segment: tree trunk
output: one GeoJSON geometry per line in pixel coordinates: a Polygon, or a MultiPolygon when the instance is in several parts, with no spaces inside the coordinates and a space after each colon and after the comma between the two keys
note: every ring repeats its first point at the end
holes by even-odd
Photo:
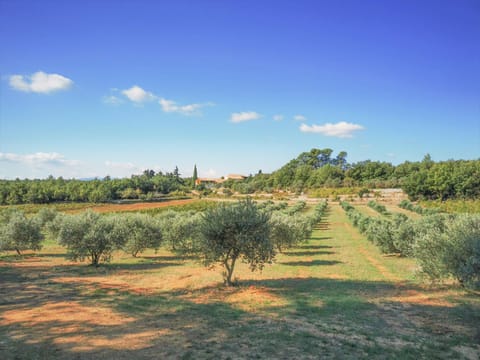
{"type": "Polygon", "coordinates": [[[232,282],[232,277],[235,264],[236,260],[237,257],[233,257],[230,264],[228,262],[229,259],[227,258],[224,262],[224,264],[226,271],[224,274],[224,284],[227,286],[234,286],[235,284],[236,283],[232,282]]]}
{"type": "Polygon", "coordinates": [[[16,251],[18,255],[21,255],[21,252],[19,248],[15,248],[16,251]]]}
{"type": "Polygon", "coordinates": [[[99,258],[98,254],[92,254],[92,261],[91,265],[95,265],[93,266],[98,267],[99,258]]]}

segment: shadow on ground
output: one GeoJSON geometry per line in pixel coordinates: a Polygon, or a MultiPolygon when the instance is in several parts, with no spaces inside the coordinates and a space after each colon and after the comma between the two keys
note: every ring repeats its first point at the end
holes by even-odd
{"type": "MultiPolygon", "coordinates": [[[[478,309],[465,304],[450,306],[435,306],[390,300],[405,292],[423,291],[415,285],[401,286],[386,282],[353,281],[318,278],[288,278],[245,281],[235,288],[212,286],[194,290],[173,291],[151,294],[138,294],[127,289],[112,287],[91,292],[83,282],[75,281],[59,284],[55,282],[55,273],[31,279],[18,269],[3,267],[1,271],[2,293],[0,300],[0,355],[1,359],[34,358],[56,359],[137,358],[280,358],[316,358],[320,354],[325,358],[384,358],[386,353],[391,358],[461,358],[454,344],[474,350],[478,335],[475,331],[480,321],[478,309]],[[72,313],[72,309],[84,309],[85,315],[72,313]],[[58,313],[42,314],[42,310],[53,309],[58,313]],[[12,311],[21,315],[13,318],[12,311]]],[[[322,262],[314,266],[327,265],[322,262]]]]}

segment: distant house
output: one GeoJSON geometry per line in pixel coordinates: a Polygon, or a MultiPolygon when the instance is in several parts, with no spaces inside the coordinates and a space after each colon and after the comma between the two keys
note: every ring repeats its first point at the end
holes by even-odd
{"type": "Polygon", "coordinates": [[[195,182],[196,187],[197,186],[202,184],[207,185],[214,185],[222,182],[223,180],[224,179],[216,178],[197,178],[195,182]]]}
{"type": "Polygon", "coordinates": [[[231,174],[227,175],[225,179],[228,180],[243,180],[247,178],[246,176],[237,174],[231,174]]]}
{"type": "Polygon", "coordinates": [[[242,175],[236,174],[229,174],[228,176],[220,178],[197,178],[195,182],[196,187],[197,186],[203,184],[206,186],[212,186],[216,184],[219,184],[227,180],[236,180],[234,181],[243,180],[247,178],[247,177],[242,175]]]}

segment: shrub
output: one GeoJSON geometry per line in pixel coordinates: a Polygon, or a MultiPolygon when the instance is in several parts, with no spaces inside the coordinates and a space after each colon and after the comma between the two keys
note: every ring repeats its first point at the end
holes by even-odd
{"type": "Polygon", "coordinates": [[[2,212],[0,216],[0,250],[15,250],[20,255],[22,250],[40,250],[43,237],[40,225],[34,218],[26,218],[24,212],[17,210],[10,210],[2,212]]]}
{"type": "Polygon", "coordinates": [[[58,234],[58,239],[60,244],[67,247],[68,256],[75,261],[84,261],[87,257],[92,265],[98,266],[101,261],[107,262],[110,261],[113,251],[120,248],[124,245],[128,229],[122,220],[121,215],[111,216],[100,215],[89,210],[77,215],[65,216],[62,220],[58,234]]]}
{"type": "Polygon", "coordinates": [[[301,242],[306,240],[311,236],[312,228],[311,220],[308,216],[296,215],[291,216],[276,212],[272,214],[270,220],[271,231],[270,236],[276,248],[281,252],[286,248],[290,248],[301,242]]]}
{"type": "Polygon", "coordinates": [[[36,220],[37,220],[41,227],[45,227],[50,222],[54,221],[58,214],[58,212],[56,209],[48,207],[44,207],[40,209],[40,210],[35,216],[36,220]]]}
{"type": "Polygon", "coordinates": [[[395,253],[399,250],[394,246],[395,232],[394,227],[391,221],[379,218],[370,218],[368,226],[366,230],[366,234],[368,239],[378,246],[383,253],[395,253]]]}
{"type": "Polygon", "coordinates": [[[443,217],[446,219],[444,227],[431,227],[424,232],[418,239],[415,248],[415,255],[420,266],[423,275],[434,281],[445,279],[451,277],[457,279],[464,287],[480,288],[480,215],[463,215],[455,218],[449,217],[443,217]]]}
{"type": "Polygon", "coordinates": [[[294,205],[286,210],[287,214],[292,215],[293,215],[304,210],[306,206],[306,202],[301,200],[302,201],[299,201],[294,205]]]}
{"type": "Polygon", "coordinates": [[[123,219],[123,226],[128,227],[125,236],[125,243],[123,246],[124,251],[130,254],[134,257],[148,248],[151,248],[157,250],[160,246],[162,239],[162,233],[159,222],[147,214],[135,214],[122,215],[123,219]]]}
{"type": "Polygon", "coordinates": [[[383,215],[385,215],[389,214],[385,206],[378,203],[372,200],[370,201],[369,201],[367,205],[371,208],[383,215]]]}
{"type": "Polygon", "coordinates": [[[196,212],[180,212],[170,211],[163,214],[159,219],[160,225],[164,234],[164,239],[171,250],[179,254],[184,255],[194,254],[198,252],[200,244],[199,240],[200,236],[200,232],[199,228],[201,219],[201,214],[196,212]]]}

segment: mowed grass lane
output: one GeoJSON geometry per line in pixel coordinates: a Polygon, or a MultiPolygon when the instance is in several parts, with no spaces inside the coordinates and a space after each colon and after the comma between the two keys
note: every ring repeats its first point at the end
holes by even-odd
{"type": "Polygon", "coordinates": [[[277,256],[276,262],[266,267],[262,273],[251,273],[246,265],[240,264],[235,272],[241,284],[234,288],[223,288],[219,268],[207,270],[193,259],[183,259],[168,252],[148,253],[137,259],[118,253],[112,263],[97,269],[63,260],[64,250],[52,242],[40,254],[24,258],[4,257],[0,264],[2,292],[0,299],[0,359],[64,359],[129,358],[238,359],[265,358],[294,359],[341,358],[351,359],[418,358],[476,358],[480,350],[478,329],[480,308],[478,295],[466,293],[456,287],[426,288],[416,281],[412,275],[415,265],[413,260],[384,256],[351,226],[342,209],[336,203],[329,208],[328,215],[315,231],[310,241],[277,256]]]}

